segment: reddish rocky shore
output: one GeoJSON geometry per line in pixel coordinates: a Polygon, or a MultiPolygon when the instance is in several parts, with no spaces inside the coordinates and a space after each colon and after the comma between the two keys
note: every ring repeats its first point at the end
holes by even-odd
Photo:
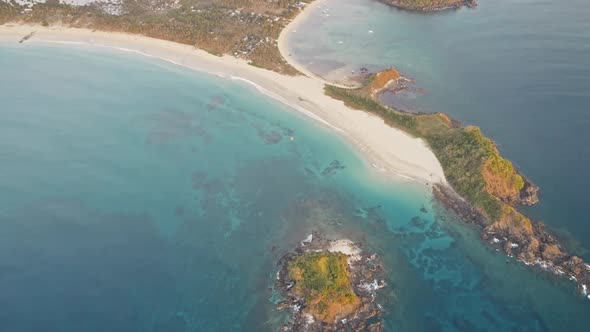
{"type": "MultiPolygon", "coordinates": [[[[481,238],[492,246],[503,252],[509,257],[514,257],[517,261],[546,270],[557,275],[566,277],[575,282],[580,292],[590,300],[590,265],[579,257],[567,253],[561,246],[558,239],[548,231],[542,222],[533,222],[531,230],[516,232],[512,227],[490,222],[482,213],[475,209],[449,186],[435,185],[433,191],[435,196],[443,205],[457,214],[466,222],[482,226],[481,238]]],[[[535,185],[528,183],[523,190],[531,195],[524,194],[518,203],[522,205],[531,205],[538,201],[536,193],[538,189],[535,185]]]]}

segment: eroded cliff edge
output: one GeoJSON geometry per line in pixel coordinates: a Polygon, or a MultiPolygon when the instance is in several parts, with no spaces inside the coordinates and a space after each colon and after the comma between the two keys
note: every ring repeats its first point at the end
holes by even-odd
{"type": "Polygon", "coordinates": [[[534,265],[557,274],[568,277],[576,282],[581,292],[590,298],[587,287],[590,286],[590,266],[580,258],[567,252],[555,236],[551,234],[541,222],[535,222],[517,210],[518,206],[536,204],[538,200],[538,187],[520,173],[511,162],[501,156],[493,141],[483,135],[480,129],[474,126],[464,126],[443,113],[421,114],[405,112],[384,105],[379,102],[378,96],[382,91],[404,89],[406,80],[397,70],[392,68],[375,74],[369,74],[363,78],[363,87],[356,89],[346,89],[326,85],[326,93],[351,107],[378,115],[389,125],[403,130],[416,137],[424,139],[439,160],[444,170],[449,185],[433,184],[433,191],[436,198],[467,222],[482,226],[481,237],[491,245],[522,262],[528,265],[534,265]]]}

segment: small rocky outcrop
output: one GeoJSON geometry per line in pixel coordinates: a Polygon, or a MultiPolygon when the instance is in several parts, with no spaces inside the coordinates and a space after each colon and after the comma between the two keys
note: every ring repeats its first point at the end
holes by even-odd
{"type": "Polygon", "coordinates": [[[405,77],[400,74],[397,69],[392,67],[385,70],[377,73],[372,77],[368,77],[371,82],[369,89],[369,93],[373,99],[377,100],[380,94],[386,91],[397,94],[410,88],[413,82],[412,80],[405,77]]]}
{"type": "Polygon", "coordinates": [[[278,262],[279,269],[275,286],[285,299],[277,305],[277,311],[290,310],[292,317],[281,327],[281,331],[364,331],[377,332],[383,330],[380,317],[381,307],[376,301],[377,292],[385,286],[382,264],[380,258],[363,252],[358,244],[348,240],[328,240],[315,233],[305,240],[292,252],[286,254],[278,262]]]}
{"type": "Polygon", "coordinates": [[[521,189],[518,204],[527,206],[536,205],[539,201],[538,195],[539,187],[527,179],[523,177],[525,181],[524,187],[521,189]]]}

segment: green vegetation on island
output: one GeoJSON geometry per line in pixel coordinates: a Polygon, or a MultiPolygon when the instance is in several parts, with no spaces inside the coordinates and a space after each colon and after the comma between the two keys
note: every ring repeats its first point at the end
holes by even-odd
{"type": "Polygon", "coordinates": [[[330,323],[338,316],[346,316],[354,312],[360,304],[360,301],[351,288],[351,284],[347,267],[347,256],[341,253],[323,252],[309,252],[297,257],[293,261],[289,262],[288,269],[290,278],[295,281],[295,284],[293,292],[306,300],[308,312],[316,319],[330,323]]]}

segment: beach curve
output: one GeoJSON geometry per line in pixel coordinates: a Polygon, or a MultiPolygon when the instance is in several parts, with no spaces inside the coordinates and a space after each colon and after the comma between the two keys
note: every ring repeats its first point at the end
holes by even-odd
{"type": "Polygon", "coordinates": [[[23,36],[35,31],[35,35],[26,43],[53,43],[68,44],[73,47],[102,47],[160,59],[181,66],[254,86],[258,92],[285,104],[346,139],[359,148],[366,160],[378,173],[390,176],[396,179],[407,179],[425,184],[438,183],[446,183],[444,173],[438,160],[422,139],[415,138],[400,130],[389,126],[379,117],[347,107],[343,103],[324,94],[325,80],[314,77],[296,76],[285,76],[274,72],[249,65],[246,61],[229,56],[218,57],[191,46],[137,35],[64,27],[48,27],[13,24],[0,25],[0,42],[18,43],[23,36]]]}

